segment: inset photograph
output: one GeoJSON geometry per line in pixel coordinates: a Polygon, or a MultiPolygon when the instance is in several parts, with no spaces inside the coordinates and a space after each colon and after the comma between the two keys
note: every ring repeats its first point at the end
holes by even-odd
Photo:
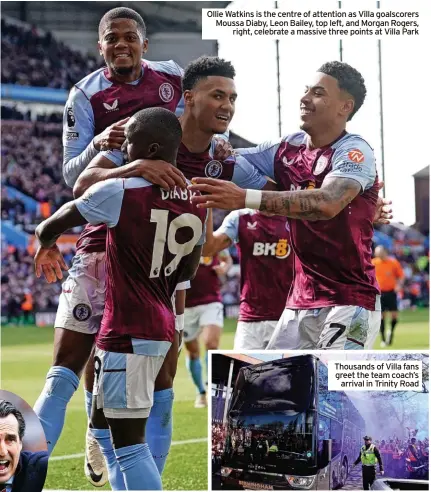
{"type": "Polygon", "coordinates": [[[341,352],[304,354],[262,353],[211,353],[211,429],[212,489],[285,490],[429,490],[429,355],[419,353],[355,354],[341,352]]]}
{"type": "Polygon", "coordinates": [[[0,390],[0,491],[5,492],[41,492],[45,482],[48,464],[47,444],[43,430],[38,418],[28,403],[18,396],[8,391],[0,390]]]}

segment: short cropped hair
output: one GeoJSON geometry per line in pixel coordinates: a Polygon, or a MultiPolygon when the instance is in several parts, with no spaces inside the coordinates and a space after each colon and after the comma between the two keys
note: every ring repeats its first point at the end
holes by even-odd
{"type": "Polygon", "coordinates": [[[189,63],[185,70],[182,82],[183,91],[192,89],[200,80],[209,76],[220,76],[234,79],[236,73],[232,63],[218,57],[208,56],[202,56],[197,59],[189,63]]]}
{"type": "Polygon", "coordinates": [[[161,144],[167,149],[175,149],[179,147],[182,137],[182,131],[180,123],[176,115],[172,112],[164,108],[154,107],[156,108],[147,108],[139,111],[133,115],[133,119],[127,128],[127,135],[128,141],[137,138],[141,134],[145,135],[146,142],[152,141],[161,144]]]}
{"type": "Polygon", "coordinates": [[[98,31],[100,40],[106,27],[112,20],[117,19],[131,19],[137,21],[138,30],[144,39],[146,38],[146,25],[142,17],[139,13],[132,9],[125,7],[119,7],[110,10],[106,12],[100,21],[98,31]]]}
{"type": "Polygon", "coordinates": [[[317,71],[333,77],[337,80],[340,88],[341,89],[349,93],[354,98],[354,108],[352,112],[348,117],[348,121],[351,120],[354,115],[361,107],[365,99],[367,93],[364,80],[361,74],[356,69],[349,65],[349,64],[337,61],[331,61],[333,62],[328,62],[322,65],[317,71]]]}
{"type": "Polygon", "coordinates": [[[25,434],[26,424],[22,414],[11,402],[4,400],[0,400],[0,418],[5,418],[12,414],[14,415],[18,422],[18,431],[21,442],[25,434]]]}

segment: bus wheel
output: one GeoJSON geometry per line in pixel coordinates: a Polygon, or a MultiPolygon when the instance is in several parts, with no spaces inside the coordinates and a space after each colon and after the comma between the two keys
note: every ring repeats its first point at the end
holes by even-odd
{"type": "Polygon", "coordinates": [[[339,476],[339,480],[338,483],[340,488],[344,486],[347,479],[348,469],[348,463],[347,458],[345,458],[340,468],[339,476]]]}

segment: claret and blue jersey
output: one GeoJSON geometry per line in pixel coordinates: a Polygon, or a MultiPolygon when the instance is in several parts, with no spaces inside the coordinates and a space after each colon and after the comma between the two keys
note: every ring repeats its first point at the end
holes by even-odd
{"type": "Polygon", "coordinates": [[[295,254],[294,281],[288,296],[287,307],[294,309],[310,309],[341,305],[357,305],[374,312],[379,292],[371,259],[372,253],[373,221],[378,194],[378,180],[373,150],[364,139],[357,135],[345,132],[333,143],[319,149],[308,149],[307,144],[308,135],[302,131],[287,136],[276,142],[267,142],[253,148],[237,150],[237,160],[245,159],[263,174],[275,180],[280,190],[290,191],[320,188],[325,178],[350,178],[361,184],[361,193],[333,219],[318,221],[289,219],[292,247],[295,254]]]}
{"type": "Polygon", "coordinates": [[[142,178],[123,179],[110,179],[93,185],[76,203],[78,210],[90,224],[106,224],[108,231],[106,246],[106,303],[101,326],[96,339],[97,346],[105,351],[135,353],[134,348],[141,340],[163,341],[172,342],[175,328],[175,318],[171,298],[186,266],[187,257],[197,245],[204,244],[206,212],[190,202],[191,192],[187,190],[178,190],[174,193],[165,192],[142,178]]]}

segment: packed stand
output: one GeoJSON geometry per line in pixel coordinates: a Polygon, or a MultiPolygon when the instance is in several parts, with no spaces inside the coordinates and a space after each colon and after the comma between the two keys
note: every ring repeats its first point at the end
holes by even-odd
{"type": "Polygon", "coordinates": [[[3,54],[2,58],[1,83],[15,84],[27,86],[44,87],[59,89],[69,89],[78,81],[96,69],[98,63],[95,57],[89,54],[85,55],[71,49],[62,42],[55,39],[50,32],[43,34],[34,26],[30,27],[22,27],[9,23],[1,18],[1,49],[3,54]]]}
{"type": "Polygon", "coordinates": [[[49,203],[51,213],[56,210],[62,205],[73,198],[72,191],[64,182],[62,174],[62,159],[61,126],[57,124],[50,124],[34,122],[2,122],[1,153],[2,185],[10,186],[41,203],[49,203]]]}
{"type": "MultiPolygon", "coordinates": [[[[19,249],[10,245],[2,244],[2,250],[1,299],[1,313],[7,323],[19,324],[26,323],[34,324],[34,314],[39,311],[55,310],[57,308],[59,296],[61,292],[61,285],[59,282],[50,284],[46,283],[44,278],[39,279],[34,275],[33,251],[19,249]]],[[[66,263],[70,264],[73,255],[73,251],[65,251],[64,255],[66,263]]]]}
{"type": "Polygon", "coordinates": [[[2,187],[1,198],[1,217],[2,221],[9,221],[21,230],[29,234],[33,234],[35,230],[36,225],[35,225],[38,218],[36,213],[31,211],[26,210],[24,202],[18,198],[9,196],[8,190],[4,187],[2,187]]]}

